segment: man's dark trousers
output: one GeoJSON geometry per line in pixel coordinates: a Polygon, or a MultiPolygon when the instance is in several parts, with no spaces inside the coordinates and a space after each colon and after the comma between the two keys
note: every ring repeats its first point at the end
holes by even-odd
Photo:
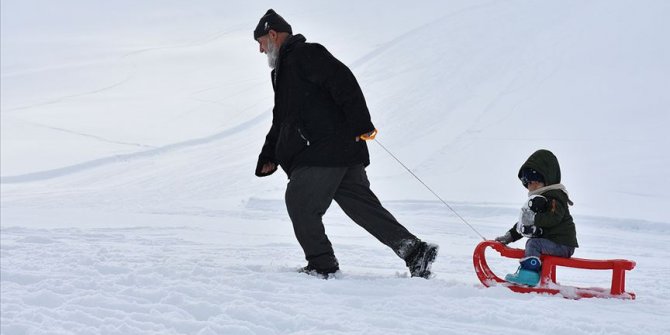
{"type": "Polygon", "coordinates": [[[351,219],[393,250],[397,255],[403,259],[415,249],[420,241],[404,227],[384,208],[372,191],[363,164],[350,167],[320,167],[310,166],[298,167],[292,172],[286,191],[285,198],[287,209],[292,222],[297,239],[304,251],[306,258],[311,266],[324,269],[337,265],[332,246],[325,232],[322,217],[334,199],[342,209],[351,219]]]}

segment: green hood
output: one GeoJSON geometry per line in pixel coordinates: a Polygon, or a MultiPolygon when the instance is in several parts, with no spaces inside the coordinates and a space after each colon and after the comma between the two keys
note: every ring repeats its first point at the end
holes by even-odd
{"type": "Polygon", "coordinates": [[[546,186],[561,183],[561,175],[559,163],[555,155],[551,152],[547,150],[542,149],[533,153],[521,167],[519,170],[518,177],[521,178],[521,171],[525,168],[530,168],[535,170],[541,174],[544,177],[546,186]]]}

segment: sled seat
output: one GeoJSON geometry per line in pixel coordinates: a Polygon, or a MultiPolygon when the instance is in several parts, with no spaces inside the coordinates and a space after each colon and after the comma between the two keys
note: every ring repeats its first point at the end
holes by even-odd
{"type": "Polygon", "coordinates": [[[496,276],[488,266],[485,257],[485,250],[489,247],[499,252],[503,257],[520,259],[525,256],[524,249],[511,248],[497,241],[483,241],[476,246],[473,256],[473,261],[478,277],[483,284],[488,287],[496,283],[503,283],[513,291],[525,293],[531,292],[555,294],[560,293],[564,296],[570,298],[611,297],[629,299],[635,299],[635,293],[625,292],[625,272],[633,269],[637,264],[633,261],[622,259],[598,260],[579,258],[567,258],[545,255],[541,255],[542,265],[539,284],[535,287],[513,285],[496,276]],[[557,266],[594,270],[612,270],[611,285],[608,292],[602,288],[585,288],[562,286],[556,281],[556,270],[557,266]]]}
{"type": "Polygon", "coordinates": [[[599,260],[586,259],[582,258],[567,258],[552,256],[541,256],[542,264],[540,284],[556,283],[556,267],[561,266],[573,268],[600,270],[612,270],[612,275],[610,291],[610,295],[622,295],[625,291],[625,271],[632,270],[637,264],[633,261],[621,259],[599,260]]]}

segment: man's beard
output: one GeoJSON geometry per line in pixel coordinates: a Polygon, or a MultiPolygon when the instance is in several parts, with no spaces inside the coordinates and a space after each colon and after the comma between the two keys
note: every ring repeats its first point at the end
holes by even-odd
{"type": "Polygon", "coordinates": [[[276,68],[279,51],[279,48],[270,40],[268,40],[268,43],[266,53],[268,60],[268,64],[271,69],[275,69],[276,68]]]}

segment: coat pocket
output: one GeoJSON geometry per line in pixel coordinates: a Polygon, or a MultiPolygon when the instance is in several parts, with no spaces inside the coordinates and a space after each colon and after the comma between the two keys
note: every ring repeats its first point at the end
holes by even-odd
{"type": "Polygon", "coordinates": [[[306,133],[297,126],[293,124],[282,124],[280,131],[276,149],[276,156],[279,162],[285,166],[289,166],[295,156],[311,145],[310,139],[306,133]]]}

